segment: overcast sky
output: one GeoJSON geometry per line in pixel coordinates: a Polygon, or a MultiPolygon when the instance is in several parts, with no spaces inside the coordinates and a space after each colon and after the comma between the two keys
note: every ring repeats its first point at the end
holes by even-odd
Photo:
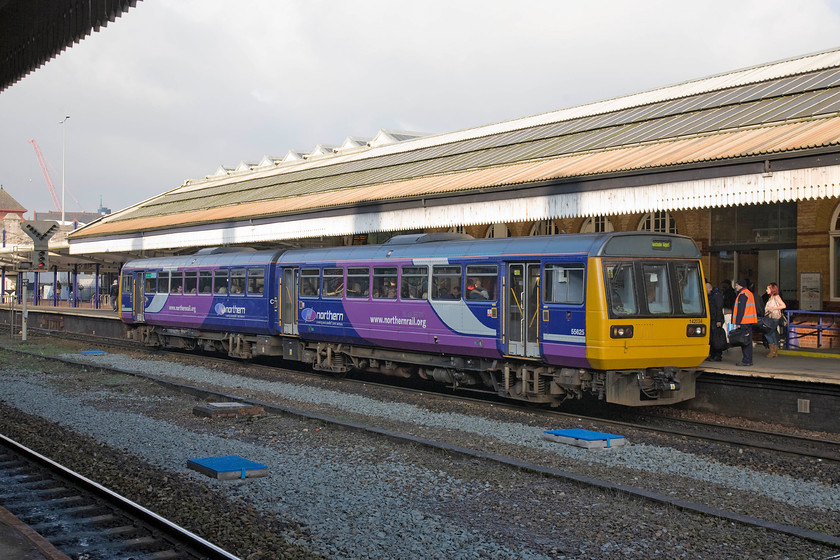
{"type": "Polygon", "coordinates": [[[0,94],[0,184],[30,212],[55,209],[30,140],[35,138],[53,169],[52,178],[61,198],[63,144],[67,211],[96,211],[100,202],[115,211],[210,174],[220,166],[284,155],[290,148],[311,151],[318,144],[339,144],[348,136],[372,137],[380,128],[442,133],[508,120],[615,97],[840,46],[840,0],[779,0],[678,2],[641,0],[535,1],[399,1],[143,0],[119,19],[70,48],[0,94]]]}

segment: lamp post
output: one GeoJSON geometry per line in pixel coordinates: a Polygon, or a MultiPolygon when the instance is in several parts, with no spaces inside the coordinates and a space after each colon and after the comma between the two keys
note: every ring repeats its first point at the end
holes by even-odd
{"type": "Polygon", "coordinates": [[[61,225],[64,226],[65,216],[65,161],[66,139],[66,128],[63,124],[71,117],[68,115],[58,123],[62,125],[62,188],[61,211],[61,225]]]}

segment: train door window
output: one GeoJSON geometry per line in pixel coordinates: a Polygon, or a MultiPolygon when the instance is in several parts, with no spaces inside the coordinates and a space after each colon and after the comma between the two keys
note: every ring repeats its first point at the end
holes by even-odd
{"type": "Polygon", "coordinates": [[[433,265],[432,278],[433,300],[461,300],[461,266],[441,265],[433,265]]]}
{"type": "Polygon", "coordinates": [[[703,288],[702,279],[698,263],[679,263],[675,265],[676,275],[679,288],[680,304],[682,313],[686,315],[702,315],[704,310],[704,305],[702,293],[703,288]]]}
{"type": "Polygon", "coordinates": [[[122,282],[121,293],[132,293],[132,273],[124,273],[122,276],[122,282]]]}
{"type": "Polygon", "coordinates": [[[221,295],[226,295],[228,290],[228,271],[221,269],[214,272],[213,287],[213,293],[221,295]]]}
{"type": "Polygon", "coordinates": [[[342,268],[323,268],[323,283],[324,297],[329,297],[340,298],[344,296],[344,272],[342,268]]]}
{"type": "Polygon", "coordinates": [[[300,285],[300,295],[303,297],[318,297],[319,291],[320,269],[316,268],[301,268],[300,285]]]}
{"type": "Polygon", "coordinates": [[[211,271],[207,270],[203,270],[199,271],[198,282],[198,287],[197,292],[201,294],[212,294],[212,275],[211,271]]]}
{"type": "Polygon", "coordinates": [[[642,264],[645,299],[649,313],[657,315],[664,314],[671,314],[672,310],[668,277],[668,269],[666,264],[642,264]]]}
{"type": "Polygon", "coordinates": [[[155,293],[157,290],[157,280],[158,280],[156,272],[145,272],[145,293],[155,293]]]}
{"type": "Polygon", "coordinates": [[[230,295],[241,295],[245,293],[246,283],[246,271],[244,268],[230,269],[230,295]]]}
{"type": "Polygon", "coordinates": [[[466,267],[466,299],[473,300],[497,300],[498,273],[498,269],[497,265],[470,265],[466,267]]]}
{"type": "Polygon", "coordinates": [[[249,268],[247,271],[247,294],[253,296],[260,296],[264,294],[265,276],[265,272],[263,268],[249,268]]]}
{"type": "Polygon", "coordinates": [[[584,300],[584,293],[585,271],[583,264],[575,263],[567,264],[546,264],[544,275],[544,302],[559,304],[582,304],[584,300]]]}
{"type": "Polygon", "coordinates": [[[160,272],[158,275],[157,293],[168,293],[169,289],[169,272],[160,272]]]}
{"type": "Polygon", "coordinates": [[[604,267],[607,292],[607,301],[611,316],[624,316],[638,314],[638,308],[635,295],[634,268],[632,262],[625,262],[621,263],[605,263],[604,267]]]}
{"type": "Polygon", "coordinates": [[[401,299],[406,300],[424,300],[428,298],[428,266],[402,266],[401,283],[401,299]]]}
{"type": "Polygon", "coordinates": [[[185,293],[187,291],[184,289],[183,272],[171,272],[170,288],[169,292],[175,294],[185,293]]]}
{"type": "Polygon", "coordinates": [[[183,289],[183,293],[188,294],[196,294],[197,290],[197,279],[198,271],[184,271],[183,289]]]}
{"type": "Polygon", "coordinates": [[[348,286],[346,298],[362,298],[366,299],[369,295],[370,285],[369,268],[365,267],[351,267],[347,269],[347,284],[348,286]]]}
{"type": "Polygon", "coordinates": [[[397,299],[397,267],[374,267],[373,272],[373,298],[382,299],[397,299]]]}

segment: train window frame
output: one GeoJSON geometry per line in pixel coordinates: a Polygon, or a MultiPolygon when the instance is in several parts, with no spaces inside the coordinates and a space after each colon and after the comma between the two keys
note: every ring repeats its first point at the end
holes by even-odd
{"type": "Polygon", "coordinates": [[[347,279],[346,284],[353,287],[346,290],[346,299],[369,299],[370,289],[370,267],[347,267],[347,279]],[[357,281],[359,284],[359,290],[355,289],[357,281]]]}
{"type": "Polygon", "coordinates": [[[229,295],[234,296],[243,296],[246,294],[247,280],[247,275],[246,270],[243,266],[239,268],[230,268],[229,295]]]}
{"type": "Polygon", "coordinates": [[[158,273],[156,272],[146,271],[144,275],[144,294],[153,294],[157,292],[158,282],[158,273]]]}
{"type": "Polygon", "coordinates": [[[462,273],[463,269],[462,265],[433,265],[431,285],[433,289],[431,299],[434,301],[461,301],[463,297],[462,285],[463,277],[462,273]],[[452,294],[452,290],[458,288],[458,296],[456,297],[452,294]]]}
{"type": "Polygon", "coordinates": [[[228,295],[229,273],[229,269],[218,269],[214,271],[213,278],[213,285],[212,290],[215,295],[228,295]]]}
{"type": "Polygon", "coordinates": [[[133,275],[130,273],[124,273],[121,277],[121,287],[122,285],[121,293],[132,293],[133,275]]]}
{"type": "Polygon", "coordinates": [[[586,275],[586,268],[583,263],[565,262],[553,262],[545,264],[543,272],[543,302],[547,304],[582,305],[585,301],[586,275]],[[560,298],[562,290],[564,296],[560,298]]]}
{"type": "Polygon", "coordinates": [[[213,278],[211,270],[200,270],[198,274],[198,278],[197,295],[212,295],[213,291],[213,278]],[[206,286],[207,290],[204,289],[206,286]]]}
{"type": "Polygon", "coordinates": [[[261,267],[257,268],[253,267],[247,269],[246,295],[252,297],[262,297],[265,293],[265,269],[261,267]]]}
{"type": "Polygon", "coordinates": [[[157,291],[154,293],[165,294],[169,294],[169,279],[170,275],[169,271],[162,271],[158,273],[157,287],[157,291]]]}
{"type": "Polygon", "coordinates": [[[686,316],[704,316],[706,312],[704,297],[705,284],[703,280],[701,267],[699,262],[693,261],[688,262],[678,262],[672,263],[679,293],[678,301],[682,314],[686,316]],[[693,269],[691,276],[696,280],[692,288],[686,280],[687,276],[681,271],[688,269],[693,269]],[[692,307],[688,309],[686,304],[687,295],[691,295],[697,303],[692,307]]]}
{"type": "Polygon", "coordinates": [[[397,300],[398,266],[387,266],[385,267],[373,267],[372,292],[372,299],[380,299],[397,300]]]}
{"type": "Polygon", "coordinates": [[[183,285],[182,289],[184,294],[189,295],[197,295],[198,271],[194,270],[188,270],[183,272],[183,285]]]}
{"type": "Polygon", "coordinates": [[[318,298],[320,294],[320,280],[321,270],[318,268],[312,268],[309,267],[300,269],[299,293],[300,297],[307,298],[318,298]]]}
{"type": "Polygon", "coordinates": [[[466,282],[465,299],[472,302],[491,301],[498,300],[499,268],[497,264],[481,264],[479,265],[467,265],[465,270],[466,282]]]}
{"type": "Polygon", "coordinates": [[[168,274],[170,275],[170,280],[168,293],[178,295],[182,294],[184,290],[184,279],[182,271],[172,271],[168,274]]]}
{"type": "Polygon", "coordinates": [[[652,316],[674,315],[674,309],[671,294],[672,283],[670,267],[668,262],[641,262],[642,284],[645,296],[643,300],[648,313],[652,316]]]}
{"type": "Polygon", "coordinates": [[[344,276],[344,269],[339,267],[324,267],[322,274],[323,274],[323,298],[343,298],[345,289],[344,276]]]}
{"type": "Polygon", "coordinates": [[[427,265],[413,265],[409,266],[402,266],[400,273],[400,299],[404,301],[421,301],[428,300],[428,294],[429,270],[427,265]]]}
{"type": "Polygon", "coordinates": [[[637,271],[634,260],[611,260],[603,263],[603,274],[609,317],[614,318],[623,318],[639,316],[640,312],[636,287],[637,281],[636,275],[637,271]],[[617,289],[613,284],[616,277],[616,273],[613,267],[617,268],[622,274],[625,280],[629,280],[629,286],[623,286],[617,289]],[[628,309],[625,302],[633,303],[633,307],[628,309]]]}

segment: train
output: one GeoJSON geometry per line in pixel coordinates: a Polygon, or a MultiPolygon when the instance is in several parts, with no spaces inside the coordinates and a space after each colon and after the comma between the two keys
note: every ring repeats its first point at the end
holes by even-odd
{"type": "Polygon", "coordinates": [[[485,391],[515,400],[558,406],[568,399],[592,398],[625,406],[667,405],[694,398],[698,367],[708,355],[708,306],[700,253],[692,238],[671,234],[643,232],[604,233],[476,239],[464,234],[436,233],[397,235],[380,245],[279,249],[205,248],[194,254],[132,260],[121,268],[119,311],[130,338],[150,346],[219,352],[243,359],[265,356],[306,363],[316,370],[340,374],[356,371],[424,379],[462,389],[485,391]]]}

